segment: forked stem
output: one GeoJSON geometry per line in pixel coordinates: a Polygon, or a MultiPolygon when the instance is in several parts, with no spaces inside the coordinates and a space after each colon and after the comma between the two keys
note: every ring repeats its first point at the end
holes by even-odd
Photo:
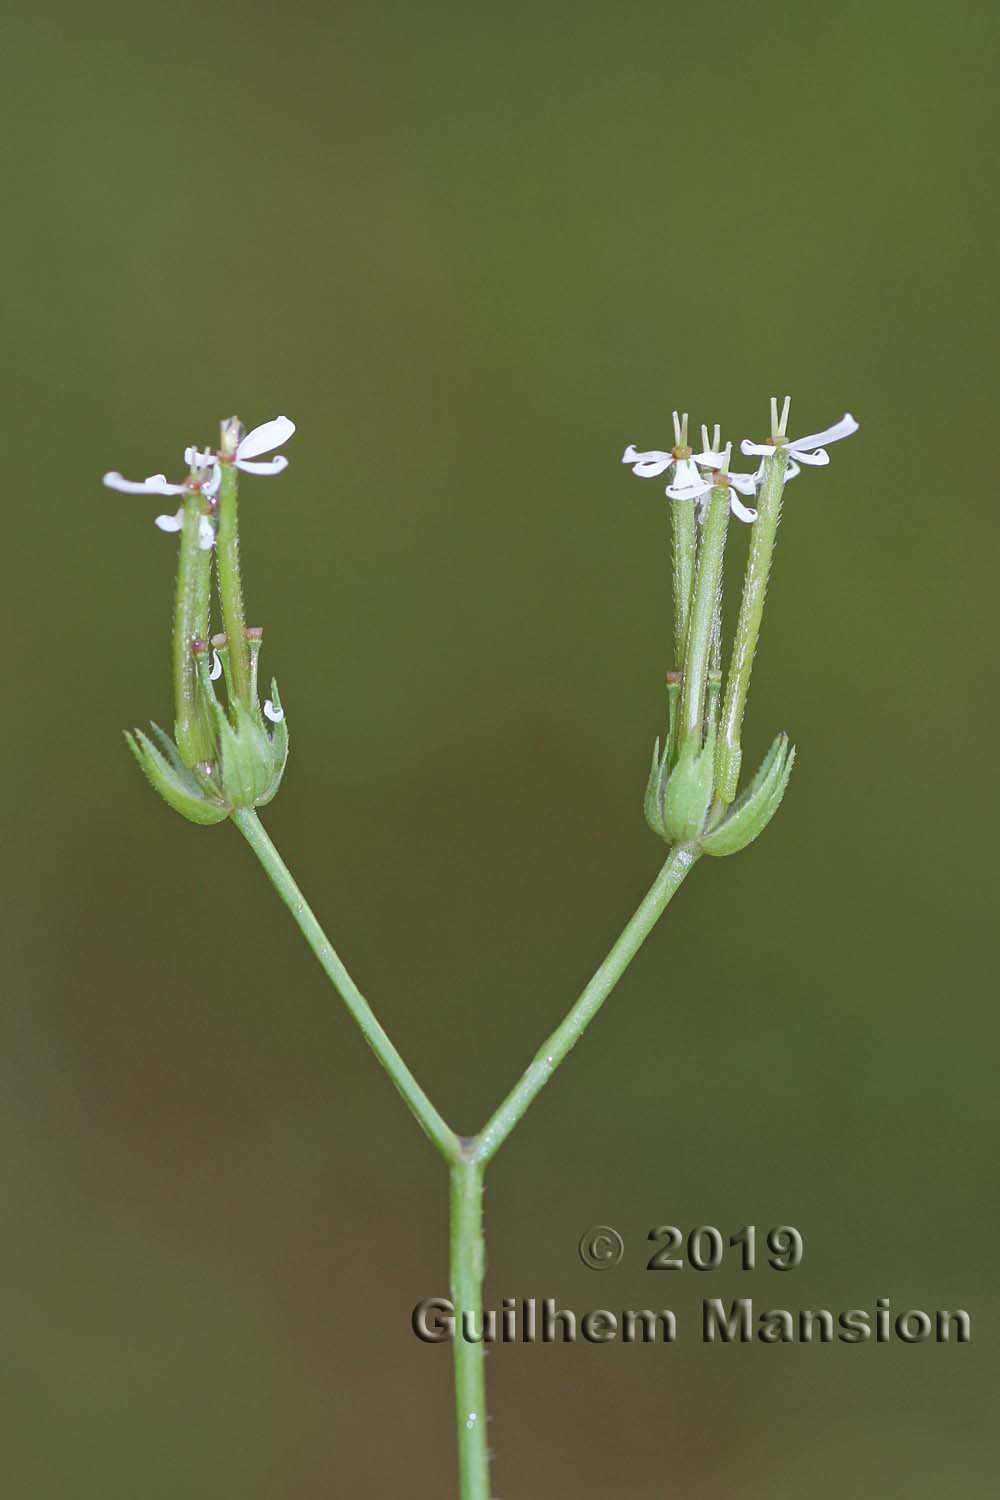
{"type": "Polygon", "coordinates": [[[482,1207],[485,1168],[599,1010],[699,856],[697,845],[675,846],[623,932],[564,1019],[478,1136],[463,1141],[446,1123],[417,1082],[348,973],[253,810],[245,809],[234,811],[231,818],[247,840],[378,1059],[424,1131],[450,1165],[450,1283],[455,1316],[454,1355],[457,1434],[461,1500],[490,1500],[483,1334],[483,1284],[485,1265],[482,1207]]]}

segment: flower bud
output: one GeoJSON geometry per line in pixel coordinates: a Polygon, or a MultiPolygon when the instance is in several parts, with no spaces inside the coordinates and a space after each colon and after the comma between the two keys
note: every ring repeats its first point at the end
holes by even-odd
{"type": "Polygon", "coordinates": [[[244,435],[244,428],[239,418],[235,415],[227,419],[223,419],[220,425],[220,454],[228,458],[234,455],[244,435]]]}
{"type": "Polygon", "coordinates": [[[697,838],[703,827],[713,795],[715,743],[714,735],[710,734],[702,748],[698,749],[692,744],[682,750],[676,764],[671,768],[667,749],[660,756],[659,740],[655,748],[644,800],[644,810],[647,822],[654,832],[669,843],[684,842],[697,838]]]}

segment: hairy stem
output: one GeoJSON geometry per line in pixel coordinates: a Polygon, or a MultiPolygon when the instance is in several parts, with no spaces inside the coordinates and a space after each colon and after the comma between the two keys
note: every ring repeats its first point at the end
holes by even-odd
{"type": "Polygon", "coordinates": [[[689,617],[693,589],[697,544],[693,501],[670,501],[672,543],[675,665],[678,670],[683,669],[685,659],[689,617]]]}
{"type": "Polygon", "coordinates": [[[419,1085],[351,977],[317,920],[254,811],[250,809],[238,809],[232,813],[232,820],[247,840],[278,893],[287,906],[320,964],[362,1032],[366,1040],[427,1136],[449,1163],[457,1163],[462,1157],[462,1142],[443,1119],[419,1085]]]}
{"type": "Polygon", "coordinates": [[[717,486],[710,494],[698,556],[695,584],[689,622],[688,641],[681,708],[680,736],[682,748],[694,739],[697,749],[701,748],[708,671],[719,601],[724,555],[730,512],[728,486],[717,486]]]}
{"type": "Polygon", "coordinates": [[[758,505],[758,518],[753,524],[743,592],[724,698],[717,761],[717,789],[723,804],[731,804],[736,794],[742,757],[741,742],[742,725],[780,517],[787,455],[778,447],[773,458],[764,459],[765,472],[758,505]]]}
{"type": "Polygon", "coordinates": [[[217,561],[219,592],[225,631],[228,637],[230,672],[235,696],[253,710],[257,705],[251,699],[251,677],[240,569],[238,525],[238,476],[234,462],[226,462],[221,465],[221,479],[218,503],[217,561]]]}
{"type": "Polygon", "coordinates": [[[192,648],[194,640],[206,640],[209,628],[210,568],[211,552],[200,547],[201,500],[198,494],[188,490],[183,500],[183,518],[179,554],[173,641],[173,669],[175,704],[175,739],[182,759],[187,766],[213,758],[214,741],[205,717],[192,648]]]}

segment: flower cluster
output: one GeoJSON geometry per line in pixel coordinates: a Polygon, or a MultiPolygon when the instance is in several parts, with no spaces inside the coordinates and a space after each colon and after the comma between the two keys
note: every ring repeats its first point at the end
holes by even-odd
{"type": "Polygon", "coordinates": [[[673,413],[674,445],[669,451],[626,448],[622,461],[643,479],[668,474],[672,538],[675,668],[667,674],[668,724],[665,738],[656,742],[643,805],[647,822],[668,843],[689,843],[710,854],[727,855],[742,849],[766,827],[782,799],[796,755],[785,734],[778,736],[758,773],[741,797],[737,796],[742,757],[742,725],[781,512],[784,484],[807,467],[827,465],[830,458],[823,445],[853,434],[859,426],[850,413],[826,430],[793,440],[786,435],[790,401],[786,398],[779,413],[777,398],[771,398],[771,435],[763,444],[744,438],[740,451],[760,460],[754,473],[731,473],[732,443],[722,444],[720,428],[701,428],[701,451],[695,452],[688,441],[688,414],[673,413]],[[724,557],[730,513],[754,528],[728,674],[722,672],[724,557]]]}
{"type": "Polygon", "coordinates": [[[179,511],[154,518],[160,530],[180,534],[173,628],[174,738],[153,724],[151,736],[137,729],[126,740],[150,782],[170,806],[196,824],[220,823],[236,809],[261,806],[276,795],[288,754],[288,726],[275,681],[262,705],[258,690],[258,663],[264,631],[247,623],[242,590],[238,528],[238,473],[273,475],[287,467],[287,457],[273,452],[295,433],[295,424],[282,415],[245,433],[236,416],[222,422],[218,449],[189,446],[183,456],[189,472],[181,482],[171,483],[162,472],[134,482],[113,471],[102,476],[105,486],[124,493],[180,497],[179,511]],[[213,579],[224,630],[211,635],[213,579]],[[224,701],[218,695],[224,677],[224,701]]]}
{"type": "Polygon", "coordinates": [[[719,487],[729,489],[730,512],[742,522],[751,523],[757,519],[757,510],[743,504],[739,496],[754,497],[764,476],[764,459],[774,456],[780,450],[787,455],[784,476],[786,482],[800,473],[801,465],[824,466],[831,460],[823,445],[857,432],[858,424],[850,414],[822,432],[791,440],[786,435],[790,398],[786,397],[779,419],[777,397],[771,400],[771,436],[764,444],[745,439],[740,444],[743,454],[761,457],[761,463],[753,474],[730,473],[731,444],[721,445],[720,430],[717,424],[710,443],[706,426],[701,427],[702,451],[695,453],[688,443],[688,415],[673,411],[674,447],[669,451],[655,450],[639,451],[632,443],[626,448],[621,462],[631,465],[633,473],[644,478],[657,477],[673,469],[672,481],[664,489],[667,497],[675,501],[699,501],[703,513],[711,490],[719,487]]]}
{"type": "MultiPolygon", "coordinates": [[[[295,424],[283,415],[255,427],[239,440],[233,452],[204,450],[191,446],[185,449],[184,460],[189,470],[188,476],[179,484],[170,483],[162,473],[149,476],[141,481],[129,481],[115,470],[103,475],[103,484],[122,493],[172,496],[201,495],[208,507],[199,520],[199,547],[208,551],[215,542],[215,529],[212,519],[221,482],[222,465],[229,464],[244,472],[261,475],[278,474],[287,467],[288,459],[282,454],[259,462],[259,456],[285,444],[295,432],[295,424]]],[[[175,514],[162,514],[154,517],[154,524],[163,532],[180,532],[183,525],[184,510],[182,505],[175,514]]]]}

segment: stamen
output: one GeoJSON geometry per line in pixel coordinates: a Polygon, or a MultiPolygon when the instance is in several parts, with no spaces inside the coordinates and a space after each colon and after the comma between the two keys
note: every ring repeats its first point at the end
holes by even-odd
{"type": "Polygon", "coordinates": [[[770,401],[771,433],[772,437],[777,436],[778,432],[777,401],[777,397],[771,396],[770,401]]]}
{"type": "Polygon", "coordinates": [[[672,414],[673,425],[675,440],[675,445],[680,445],[682,440],[681,435],[681,425],[678,412],[675,409],[672,414]]]}
{"type": "Polygon", "coordinates": [[[780,427],[777,428],[777,435],[781,436],[785,436],[787,431],[787,424],[790,406],[790,396],[785,396],[782,410],[780,427]]]}

